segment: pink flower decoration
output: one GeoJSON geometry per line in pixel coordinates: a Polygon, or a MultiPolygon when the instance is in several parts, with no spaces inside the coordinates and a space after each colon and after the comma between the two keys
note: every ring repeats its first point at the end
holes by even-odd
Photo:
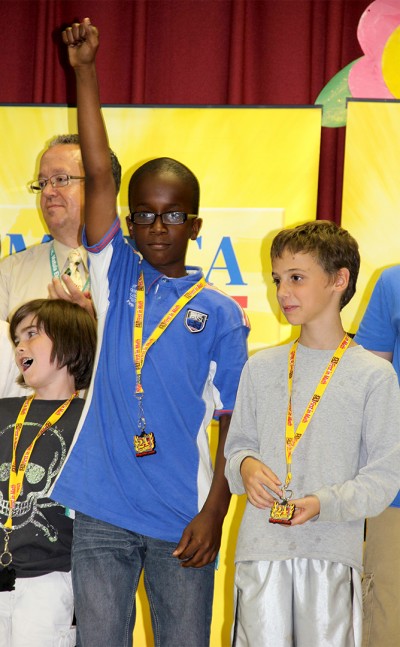
{"type": "Polygon", "coordinates": [[[348,83],[352,96],[356,98],[385,98],[393,99],[394,97],[385,83],[382,72],[382,55],[388,39],[392,33],[400,24],[400,0],[375,0],[367,8],[360,18],[357,33],[359,42],[365,55],[355,62],[349,73],[348,83]]]}

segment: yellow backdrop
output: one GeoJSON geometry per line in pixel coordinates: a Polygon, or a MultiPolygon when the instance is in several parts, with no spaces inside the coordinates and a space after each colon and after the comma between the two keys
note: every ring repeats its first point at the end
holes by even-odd
{"type": "MultiPolygon", "coordinates": [[[[250,351],[279,342],[290,334],[290,329],[279,316],[274,297],[269,261],[269,243],[276,230],[306,220],[314,219],[316,212],[321,116],[319,107],[298,108],[133,108],[110,107],[103,110],[110,141],[122,164],[123,178],[119,202],[121,216],[127,215],[127,185],[133,169],[149,158],[161,156],[173,157],[187,164],[198,176],[201,186],[201,215],[204,220],[201,238],[190,245],[188,264],[202,265],[209,280],[236,298],[246,307],[252,326],[249,343],[250,351]]],[[[36,177],[39,157],[47,141],[56,134],[76,131],[76,110],[59,107],[30,107],[2,106],[0,110],[1,158],[0,171],[0,193],[2,256],[41,241],[46,233],[37,211],[38,198],[27,191],[28,181],[36,177]]],[[[216,579],[211,646],[227,647],[232,617],[233,565],[235,541],[244,500],[235,496],[225,523],[220,565],[216,579]]],[[[152,644],[148,607],[141,587],[135,638],[135,647],[148,647],[152,644]]],[[[216,430],[210,429],[212,447],[216,441],[216,430]]]]}
{"type": "Polygon", "coordinates": [[[356,332],[374,286],[383,268],[400,262],[400,254],[398,230],[400,207],[399,157],[400,145],[400,101],[363,101],[351,100],[348,104],[345,157],[342,217],[342,224],[356,239],[360,245],[361,266],[356,295],[343,312],[347,329],[356,332]]]}

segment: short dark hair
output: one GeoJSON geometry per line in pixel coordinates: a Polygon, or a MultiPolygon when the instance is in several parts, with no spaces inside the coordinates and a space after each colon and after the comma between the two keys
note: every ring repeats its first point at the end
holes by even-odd
{"type": "Polygon", "coordinates": [[[333,222],[324,220],[317,220],[304,223],[294,228],[281,230],[275,237],[272,243],[270,255],[272,260],[282,257],[283,252],[288,249],[292,254],[301,253],[310,253],[328,275],[334,276],[341,268],[347,268],[350,274],[348,287],[342,295],[340,305],[341,309],[349,302],[355,293],[360,264],[360,256],[357,242],[347,231],[333,222]]]}
{"type": "MultiPolygon", "coordinates": [[[[48,147],[49,148],[59,145],[67,144],[71,144],[75,145],[80,146],[79,134],[65,134],[63,135],[59,135],[55,137],[49,142],[48,147]]],[[[120,189],[121,181],[121,166],[118,159],[116,155],[111,148],[109,148],[111,160],[112,172],[114,178],[116,189],[116,193],[118,194],[120,189]]]]}
{"type": "MultiPolygon", "coordinates": [[[[26,316],[32,315],[36,326],[43,329],[46,335],[51,339],[53,346],[50,361],[57,361],[58,369],[67,366],[68,372],[75,378],[75,386],[77,390],[85,389],[89,386],[93,368],[96,345],[96,323],[86,310],[74,303],[59,299],[38,299],[27,302],[17,309],[10,321],[10,336],[13,344],[16,345],[16,328],[26,316]]],[[[21,376],[20,384],[24,384],[23,376],[21,376]]]]}
{"type": "Polygon", "coordinates": [[[197,178],[189,168],[177,160],[167,157],[156,158],[142,164],[139,168],[135,170],[130,179],[128,191],[128,196],[129,208],[131,204],[131,194],[136,183],[143,175],[154,173],[160,174],[166,172],[172,173],[190,186],[192,193],[192,205],[191,209],[193,214],[198,214],[200,198],[200,186],[197,178]]]}

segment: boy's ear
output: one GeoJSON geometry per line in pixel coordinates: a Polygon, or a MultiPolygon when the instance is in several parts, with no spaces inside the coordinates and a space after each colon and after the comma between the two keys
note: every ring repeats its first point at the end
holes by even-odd
{"type": "Polygon", "coordinates": [[[347,289],[347,287],[349,283],[350,276],[350,272],[348,268],[342,268],[337,271],[335,278],[334,285],[334,286],[338,291],[342,292],[347,289]]]}
{"type": "Polygon", "coordinates": [[[192,220],[192,228],[190,238],[192,240],[196,240],[199,234],[200,230],[202,226],[202,220],[201,218],[197,218],[192,220]]]}
{"type": "Polygon", "coordinates": [[[126,222],[129,234],[131,239],[134,239],[134,229],[133,224],[130,218],[130,216],[126,216],[126,222]]]}

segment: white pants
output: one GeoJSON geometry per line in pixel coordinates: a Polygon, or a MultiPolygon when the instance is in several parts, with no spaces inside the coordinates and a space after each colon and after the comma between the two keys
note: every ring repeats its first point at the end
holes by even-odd
{"type": "Polygon", "coordinates": [[[361,647],[362,607],[361,576],[357,571],[345,565],[326,561],[296,558],[291,560],[280,561],[240,562],[236,565],[235,580],[235,622],[232,634],[232,644],[236,647],[361,647]]]}
{"type": "Polygon", "coordinates": [[[71,627],[74,608],[72,586],[70,573],[54,572],[46,575],[29,578],[17,578],[14,591],[0,591],[0,647],[73,647],[75,643],[75,628],[71,627]]]}

